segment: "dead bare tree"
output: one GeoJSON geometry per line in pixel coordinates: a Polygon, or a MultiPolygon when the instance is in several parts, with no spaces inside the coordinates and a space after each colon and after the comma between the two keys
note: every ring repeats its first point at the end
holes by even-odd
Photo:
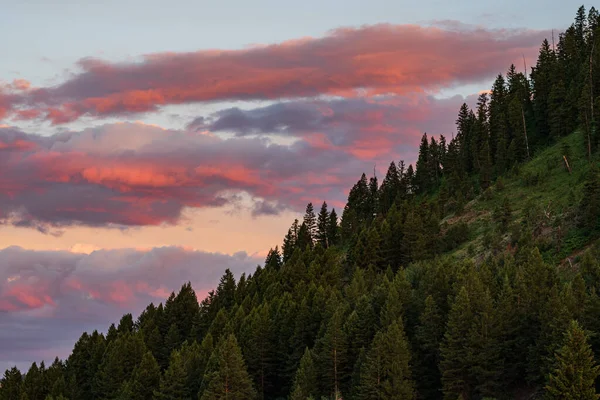
{"type": "Polygon", "coordinates": [[[588,112],[584,112],[585,118],[587,139],[588,155],[588,161],[591,162],[591,135],[590,131],[591,131],[589,120],[587,113],[588,112]]]}
{"type": "Polygon", "coordinates": [[[524,134],[526,143],[527,157],[529,160],[530,156],[528,141],[528,137],[527,134],[526,123],[524,115],[524,110],[522,105],[522,115],[524,134]]]}
{"type": "Polygon", "coordinates": [[[571,174],[571,168],[567,159],[566,155],[563,155],[563,159],[566,167],[569,173],[571,174]]]}
{"type": "Polygon", "coordinates": [[[547,206],[543,209],[544,216],[545,216],[547,220],[551,220],[551,201],[550,201],[547,206]]]}
{"type": "Polygon", "coordinates": [[[591,54],[590,52],[589,69],[590,93],[590,103],[591,115],[593,121],[594,115],[594,106],[593,85],[593,56],[595,45],[595,40],[592,45],[591,54]]]}
{"type": "MultiPolygon", "coordinates": [[[[526,144],[527,155],[527,159],[531,158],[530,157],[528,142],[528,138],[527,134],[526,123],[524,115],[524,109],[522,104],[522,116],[524,133],[526,144]]],[[[527,77],[527,68],[525,59],[524,54],[522,54],[523,58],[524,68],[524,73],[526,89],[527,89],[527,82],[528,84],[527,77]]]]}
{"type": "Polygon", "coordinates": [[[592,47],[590,54],[589,65],[589,75],[590,97],[590,109],[591,113],[590,117],[592,122],[591,127],[587,120],[588,119],[586,115],[586,119],[588,142],[588,159],[591,163],[591,131],[594,127],[594,105],[593,82],[593,56],[595,44],[593,40],[592,47]]]}

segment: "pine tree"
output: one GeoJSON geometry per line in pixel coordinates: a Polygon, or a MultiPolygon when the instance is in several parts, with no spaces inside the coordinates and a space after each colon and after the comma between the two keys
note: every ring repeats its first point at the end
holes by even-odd
{"type": "Polygon", "coordinates": [[[106,339],[108,343],[113,342],[118,336],[118,332],[116,328],[114,323],[112,323],[109,327],[109,328],[107,332],[106,339]]]}
{"type": "Polygon", "coordinates": [[[430,178],[430,184],[432,189],[436,189],[440,183],[442,176],[441,161],[443,157],[443,154],[439,144],[434,137],[431,137],[429,145],[429,151],[428,164],[427,168],[429,172],[430,178]]]}
{"type": "Polygon", "coordinates": [[[106,348],[106,341],[104,336],[95,331],[90,335],[85,333],[80,337],[67,361],[67,373],[69,378],[73,380],[73,393],[69,396],[76,400],[84,400],[94,398],[93,391],[94,382],[99,366],[103,359],[106,348]]]}
{"type": "Polygon", "coordinates": [[[384,260],[384,265],[389,266],[395,271],[400,267],[403,261],[402,245],[403,239],[403,225],[402,216],[394,203],[389,210],[385,219],[381,227],[381,239],[382,253],[384,260]]]}
{"type": "Polygon", "coordinates": [[[306,226],[307,232],[310,238],[311,244],[316,237],[317,231],[317,221],[316,217],[312,203],[308,203],[306,207],[305,216],[304,214],[303,224],[306,226]]]}
{"type": "Polygon", "coordinates": [[[480,174],[480,182],[482,189],[487,189],[491,184],[493,172],[493,168],[490,147],[487,138],[484,142],[479,154],[480,174]]]}
{"type": "Polygon", "coordinates": [[[159,327],[155,325],[151,328],[150,326],[143,330],[142,333],[144,336],[144,340],[147,349],[151,351],[153,355],[159,364],[163,369],[167,367],[166,366],[168,361],[168,355],[165,356],[163,349],[163,339],[160,333],[159,327]]]}
{"type": "Polygon", "coordinates": [[[556,56],[547,39],[544,39],[539,54],[536,66],[532,69],[531,77],[533,84],[534,107],[536,126],[537,131],[542,140],[546,140],[551,136],[549,120],[550,120],[550,95],[554,85],[555,73],[556,56]]]}
{"type": "Polygon", "coordinates": [[[406,266],[412,261],[419,260],[426,258],[428,250],[426,246],[426,240],[424,236],[423,222],[418,212],[412,211],[406,217],[403,227],[403,240],[401,245],[403,258],[401,263],[406,266]]]}
{"type": "Polygon", "coordinates": [[[133,399],[134,393],[131,387],[131,385],[130,381],[125,381],[121,386],[121,387],[116,395],[115,400],[129,400],[133,399]]]}
{"type": "Polygon", "coordinates": [[[167,359],[173,351],[177,349],[181,345],[182,341],[180,337],[179,330],[174,322],[170,327],[165,337],[163,350],[167,359]]]}
{"type": "Polygon", "coordinates": [[[298,238],[299,222],[296,218],[294,222],[288,231],[288,232],[284,238],[282,247],[283,257],[283,261],[286,262],[292,255],[296,249],[296,245],[298,238]]]}
{"type": "Polygon", "coordinates": [[[240,332],[240,341],[249,374],[253,378],[256,387],[261,397],[264,397],[265,393],[272,389],[275,372],[274,370],[275,364],[274,360],[275,354],[273,343],[274,336],[271,329],[271,310],[268,302],[264,302],[261,306],[254,308],[246,318],[240,332]]]}
{"type": "Polygon", "coordinates": [[[235,293],[237,288],[235,279],[230,269],[226,269],[224,274],[221,278],[216,290],[214,302],[215,302],[218,308],[222,307],[228,310],[235,304],[235,293]]]}
{"type": "Polygon", "coordinates": [[[0,381],[0,400],[20,400],[22,392],[22,386],[23,378],[21,373],[15,366],[13,368],[6,370],[3,377],[0,381]]]}
{"type": "Polygon", "coordinates": [[[378,195],[379,189],[378,180],[376,176],[374,170],[374,174],[369,180],[369,192],[367,216],[367,221],[371,222],[375,217],[379,208],[378,203],[379,205],[379,200],[378,195]]]}
{"type": "Polygon", "coordinates": [[[318,381],[317,372],[312,353],[307,347],[301,359],[298,369],[295,376],[292,393],[290,399],[293,400],[304,400],[313,396],[316,398],[318,393],[318,381]]]}
{"type": "Polygon", "coordinates": [[[23,382],[22,392],[26,394],[28,399],[35,400],[43,400],[46,396],[46,389],[44,383],[44,373],[45,373],[42,362],[41,368],[38,368],[37,363],[34,362],[31,366],[27,373],[24,377],[23,382]]]}
{"type": "Polygon", "coordinates": [[[134,324],[132,314],[130,313],[126,313],[128,314],[123,315],[118,325],[117,330],[117,331],[119,335],[123,335],[129,333],[133,333],[134,328],[134,324]]]}
{"type": "MultiPolygon", "coordinates": [[[[410,183],[412,176],[409,177],[408,171],[403,160],[400,160],[397,167],[400,182],[399,183],[399,189],[397,201],[401,201],[406,200],[410,192],[410,183]]],[[[412,167],[411,170],[412,172],[412,167]]]]}
{"type": "Polygon", "coordinates": [[[500,225],[502,231],[506,231],[512,219],[512,209],[508,197],[505,197],[503,200],[501,205],[494,210],[493,215],[494,220],[500,225]]]}
{"type": "Polygon", "coordinates": [[[333,209],[329,215],[329,220],[327,230],[327,235],[328,241],[330,245],[337,245],[339,242],[339,233],[338,218],[335,209],[333,209]]]}
{"type": "Polygon", "coordinates": [[[408,308],[411,296],[411,287],[408,281],[404,270],[399,270],[391,283],[386,287],[386,298],[380,313],[380,323],[382,328],[386,328],[398,320],[403,318],[405,309],[408,308]]]}
{"type": "Polygon", "coordinates": [[[44,378],[45,382],[46,389],[48,390],[48,395],[56,397],[63,395],[67,393],[67,387],[65,379],[65,374],[66,370],[65,366],[63,362],[56,357],[54,361],[51,365],[46,371],[44,378]]]}
{"type": "Polygon", "coordinates": [[[350,314],[345,323],[344,329],[348,345],[348,358],[352,360],[356,358],[362,348],[367,348],[371,342],[377,330],[378,324],[378,317],[371,300],[370,296],[363,295],[358,300],[352,312],[350,314]]]}
{"type": "Polygon", "coordinates": [[[176,350],[171,354],[169,366],[160,380],[159,389],[154,391],[154,399],[159,400],[187,400],[192,398],[186,385],[187,378],[183,359],[181,355],[180,351],[176,350]]]}
{"type": "Polygon", "coordinates": [[[474,390],[476,394],[483,397],[495,396],[501,390],[500,379],[502,372],[501,344],[499,340],[498,323],[494,309],[493,300],[489,290],[485,289],[482,294],[478,289],[474,297],[475,321],[469,334],[469,346],[471,353],[470,359],[471,369],[470,374],[473,378],[474,384],[474,390]]]}
{"type": "Polygon", "coordinates": [[[469,357],[470,351],[468,342],[471,328],[473,321],[473,316],[469,296],[466,287],[463,286],[460,290],[455,299],[448,317],[447,328],[444,339],[440,348],[441,355],[440,368],[442,375],[443,390],[446,396],[462,396],[469,399],[473,389],[473,384],[469,372],[471,366],[469,357]]]}
{"type": "Polygon", "coordinates": [[[132,394],[129,400],[142,400],[151,399],[155,390],[159,389],[161,375],[160,374],[160,368],[152,353],[148,351],[143,357],[139,365],[135,367],[131,380],[130,387],[132,394]]]}
{"type": "Polygon", "coordinates": [[[385,216],[399,196],[400,188],[400,176],[396,164],[392,161],[382,182],[379,192],[379,212],[385,216]]]}
{"type": "Polygon", "coordinates": [[[369,350],[362,368],[359,399],[383,399],[387,400],[400,399],[415,399],[414,383],[410,367],[410,355],[409,346],[400,320],[396,321],[385,330],[377,333],[369,350]]]}
{"type": "Polygon", "coordinates": [[[597,167],[593,167],[588,173],[583,191],[584,195],[579,206],[581,219],[580,225],[590,231],[600,229],[600,171],[597,167]]]}
{"type": "Polygon", "coordinates": [[[321,244],[321,246],[325,248],[329,247],[328,227],[329,223],[329,213],[327,207],[327,203],[323,201],[317,220],[317,231],[315,237],[317,242],[321,244]]]}
{"type": "Polygon", "coordinates": [[[307,249],[312,249],[314,244],[313,239],[310,233],[308,226],[303,222],[299,229],[297,242],[296,243],[296,249],[303,251],[307,249]]]}
{"type": "Polygon", "coordinates": [[[408,195],[413,194],[415,193],[414,182],[414,170],[412,164],[409,164],[405,174],[404,173],[401,180],[401,184],[405,189],[406,187],[406,192],[408,195]]]}
{"type": "Polygon", "coordinates": [[[550,136],[555,140],[557,140],[564,136],[568,133],[568,126],[567,115],[568,111],[566,107],[566,91],[564,81],[559,78],[557,82],[553,86],[550,92],[548,102],[549,128],[550,136]]]}
{"type": "Polygon", "coordinates": [[[594,291],[598,291],[600,288],[600,262],[593,256],[591,251],[589,250],[584,252],[582,260],[579,266],[579,270],[588,288],[593,288],[594,291]]]}
{"type": "Polygon", "coordinates": [[[433,172],[429,170],[429,156],[430,158],[429,149],[429,145],[428,140],[426,132],[422,137],[419,149],[418,158],[416,165],[416,171],[414,179],[414,182],[417,193],[426,193],[431,187],[431,172],[433,172]]]}
{"type": "MultiPolygon", "coordinates": [[[[505,154],[508,145],[506,140],[507,120],[507,101],[506,82],[503,75],[498,75],[493,85],[490,98],[489,113],[490,139],[490,148],[494,163],[504,162],[505,154]]],[[[499,174],[504,172],[504,165],[500,165],[496,168],[499,170],[499,174]]]]}
{"type": "Polygon", "coordinates": [[[234,335],[230,334],[229,336],[221,341],[213,353],[211,357],[204,376],[204,381],[203,385],[205,389],[199,400],[218,400],[222,399],[235,400],[251,400],[256,398],[256,393],[252,385],[251,379],[247,371],[241,351],[234,335]]]}
{"type": "Polygon", "coordinates": [[[459,111],[458,117],[456,121],[457,131],[456,140],[458,144],[458,149],[462,167],[468,174],[474,170],[474,159],[478,154],[471,154],[471,150],[473,139],[473,133],[476,119],[474,114],[464,102],[459,111]]]}
{"type": "MultiPolygon", "coordinates": [[[[474,156],[480,153],[484,144],[489,138],[489,99],[487,93],[483,93],[479,95],[477,103],[477,111],[475,129],[475,136],[471,144],[470,150],[474,156]]],[[[481,170],[480,160],[476,160],[477,170],[481,170]]]]}
{"type": "Polygon", "coordinates": [[[99,398],[113,398],[119,391],[123,383],[131,378],[135,368],[141,361],[146,351],[143,341],[139,333],[133,334],[125,334],[119,337],[109,344],[103,357],[102,362],[98,367],[98,371],[94,379],[94,393],[99,398]]]}
{"type": "Polygon", "coordinates": [[[179,346],[185,340],[191,339],[194,319],[200,310],[196,294],[192,287],[191,283],[189,281],[183,285],[174,299],[170,307],[165,309],[164,311],[170,324],[176,324],[180,340],[179,346]]]}
{"type": "Polygon", "coordinates": [[[440,344],[443,338],[444,332],[444,322],[443,317],[433,297],[430,294],[425,301],[425,308],[419,317],[419,325],[417,326],[415,336],[417,344],[417,351],[415,359],[415,374],[419,388],[419,392],[427,398],[435,398],[441,391],[441,378],[438,366],[440,361],[440,344]]]}
{"type": "Polygon", "coordinates": [[[508,107],[509,126],[510,126],[512,133],[512,139],[509,146],[509,158],[511,161],[510,165],[524,161],[527,157],[527,149],[525,133],[526,131],[526,126],[524,126],[523,113],[523,104],[517,93],[515,94],[510,101],[508,107]]]}
{"type": "MultiPolygon", "coordinates": [[[[265,260],[265,268],[272,268],[276,270],[277,272],[281,267],[283,262],[281,254],[277,245],[275,248],[270,250],[265,260]]],[[[238,293],[240,288],[241,278],[239,283],[238,281],[238,293]]]]}
{"type": "Polygon", "coordinates": [[[495,170],[496,176],[500,176],[504,174],[508,169],[510,162],[510,152],[507,139],[507,132],[502,132],[499,137],[496,148],[497,148],[495,155],[496,162],[495,163],[495,170]]]}
{"type": "Polygon", "coordinates": [[[202,378],[204,375],[208,361],[214,349],[212,336],[208,333],[203,339],[201,344],[195,341],[192,343],[185,342],[179,351],[182,359],[187,380],[185,386],[187,391],[192,399],[197,399],[202,383],[202,378]]]}
{"type": "Polygon", "coordinates": [[[363,173],[360,179],[352,188],[349,193],[347,202],[343,212],[341,223],[341,234],[344,240],[348,240],[354,233],[360,231],[365,224],[372,218],[371,200],[371,196],[366,175],[363,173]]]}
{"type": "Polygon", "coordinates": [[[347,360],[348,341],[343,327],[345,320],[345,307],[338,306],[326,325],[325,332],[316,347],[316,353],[319,360],[319,375],[321,378],[322,394],[336,396],[342,392],[342,387],[345,383],[349,373],[348,368],[347,360]]]}
{"type": "Polygon", "coordinates": [[[583,5],[578,8],[575,19],[575,22],[573,26],[575,29],[575,35],[577,43],[578,48],[583,49],[585,44],[585,40],[587,28],[587,20],[585,8],[583,5]]]}
{"type": "Polygon", "coordinates": [[[600,374],[600,367],[594,362],[594,356],[588,343],[584,331],[576,321],[572,321],[566,333],[565,341],[563,346],[556,354],[556,365],[553,371],[548,378],[548,383],[545,388],[548,398],[553,399],[598,399],[600,396],[596,393],[595,386],[595,380],[600,374]]]}

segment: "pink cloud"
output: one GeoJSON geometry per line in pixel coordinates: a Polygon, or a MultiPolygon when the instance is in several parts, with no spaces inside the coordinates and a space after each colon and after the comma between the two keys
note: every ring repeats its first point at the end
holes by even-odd
{"type": "Polygon", "coordinates": [[[131,312],[136,316],[151,302],[164,302],[170,293],[179,289],[184,282],[191,281],[200,299],[216,286],[225,269],[229,268],[237,277],[243,272],[252,272],[257,264],[265,260],[242,253],[230,255],[187,250],[177,247],[167,247],[144,250],[127,249],[113,250],[101,250],[88,254],[52,251],[29,251],[16,247],[0,250],[0,368],[5,369],[10,367],[16,362],[25,364],[33,358],[51,362],[56,356],[65,357],[83,331],[100,330],[105,332],[111,322],[117,322],[124,313],[131,312]]]}
{"type": "Polygon", "coordinates": [[[459,96],[443,100],[422,95],[405,98],[343,99],[324,101],[305,100],[281,103],[245,110],[230,108],[192,121],[189,130],[168,130],[138,123],[121,123],[50,136],[26,134],[13,128],[0,128],[0,167],[5,172],[0,177],[0,223],[32,227],[44,232],[70,225],[105,226],[141,226],[179,223],[183,208],[237,206],[239,193],[247,193],[258,202],[253,212],[273,214],[287,208],[302,210],[307,201],[343,201],[347,190],[364,171],[371,171],[374,164],[385,166],[392,160],[404,159],[412,163],[422,133],[450,135],[458,108],[465,99],[459,96]],[[291,136],[297,140],[289,145],[274,144],[268,137],[276,135],[291,136]],[[198,135],[194,130],[235,133],[233,138],[223,139],[216,135],[198,135]]]}
{"type": "Polygon", "coordinates": [[[30,310],[48,306],[52,308],[60,308],[64,306],[61,302],[78,298],[83,301],[105,303],[117,307],[143,306],[146,301],[158,298],[163,301],[170,292],[176,289],[187,280],[194,282],[201,288],[210,289],[210,285],[215,284],[225,268],[230,267],[239,272],[244,271],[262,261],[242,253],[232,256],[215,253],[208,253],[176,247],[168,247],[145,250],[126,249],[116,250],[98,250],[88,254],[53,251],[29,251],[14,247],[0,250],[0,310],[9,312],[30,310]]]}
{"type": "MultiPolygon", "coordinates": [[[[361,95],[424,93],[464,83],[472,83],[487,79],[506,69],[510,63],[520,61],[523,54],[533,58],[546,32],[526,30],[490,30],[482,28],[468,29],[464,26],[426,27],[414,25],[381,25],[337,29],[320,38],[306,38],[240,50],[207,50],[185,53],[167,53],[144,55],[138,63],[116,63],[88,58],[79,61],[81,72],[57,86],[31,89],[0,103],[0,112],[17,111],[16,118],[36,118],[42,115],[56,124],[68,123],[86,115],[99,117],[153,111],[164,105],[237,100],[262,100],[309,97],[325,94],[346,97],[361,95]]],[[[16,85],[21,90],[28,88],[24,81],[16,85]]]]}
{"type": "Polygon", "coordinates": [[[19,91],[26,90],[31,88],[31,83],[28,81],[24,79],[14,79],[10,87],[15,90],[19,91]]]}

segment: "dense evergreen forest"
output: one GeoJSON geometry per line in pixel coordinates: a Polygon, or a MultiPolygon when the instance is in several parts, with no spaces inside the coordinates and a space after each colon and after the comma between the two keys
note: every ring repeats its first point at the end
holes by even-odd
{"type": "Polygon", "coordinates": [[[498,75],[489,94],[480,95],[475,111],[464,105],[459,110],[456,135],[450,140],[423,136],[416,166],[392,162],[383,181],[363,175],[351,190],[341,218],[324,203],[318,212],[309,203],[303,221],[293,221],[280,250],[276,246],[253,274],[236,278],[227,270],[216,289],[199,303],[189,282],[158,306],[150,304],[136,320],[128,313],[105,333],[83,333],[66,360],[57,359],[49,366],[34,363],[25,374],[13,367],[1,379],[0,400],[211,399],[519,399],[597,399],[600,392],[600,244],[600,173],[598,169],[600,136],[595,124],[600,118],[600,12],[580,8],[572,25],[565,32],[542,42],[536,66],[522,73],[512,64],[505,75],[498,75]]]}

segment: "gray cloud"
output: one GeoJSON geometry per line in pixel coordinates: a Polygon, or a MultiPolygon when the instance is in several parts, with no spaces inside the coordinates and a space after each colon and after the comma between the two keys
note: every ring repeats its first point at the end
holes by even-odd
{"type": "Polygon", "coordinates": [[[191,281],[199,297],[203,297],[216,286],[225,269],[230,268],[237,277],[243,272],[252,272],[262,260],[240,252],[231,256],[222,254],[187,250],[176,247],[155,248],[147,251],[129,249],[96,251],[88,255],[54,251],[30,251],[15,247],[0,250],[0,371],[16,364],[21,368],[27,368],[31,362],[43,360],[52,361],[56,356],[65,357],[83,331],[100,330],[105,331],[111,322],[117,322],[122,315],[129,312],[140,313],[149,302],[162,303],[171,291],[177,291],[184,282],[191,281]]]}
{"type": "Polygon", "coordinates": [[[276,214],[286,209],[302,210],[306,203],[326,200],[332,204],[344,202],[347,191],[362,172],[371,171],[374,164],[384,167],[392,160],[414,161],[422,133],[451,135],[457,111],[463,101],[473,102],[473,96],[439,99],[429,96],[367,98],[293,101],[249,109],[231,108],[194,120],[191,130],[169,130],[137,123],[110,124],[81,131],[68,131],[49,136],[26,134],[14,128],[0,128],[0,169],[5,172],[0,176],[0,223],[34,228],[44,233],[59,235],[64,228],[74,225],[121,228],[178,223],[185,207],[242,207],[241,192],[247,193],[253,200],[250,211],[255,216],[276,214]],[[223,139],[213,133],[234,132],[233,138],[223,139]],[[293,139],[292,144],[280,144],[281,135],[293,139]]]}

